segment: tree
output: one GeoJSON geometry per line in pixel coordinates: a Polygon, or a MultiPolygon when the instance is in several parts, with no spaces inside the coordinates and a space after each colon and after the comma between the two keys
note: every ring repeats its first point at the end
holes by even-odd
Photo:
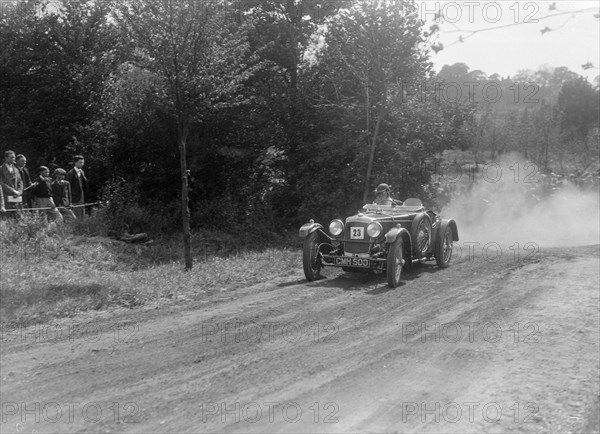
{"type": "Polygon", "coordinates": [[[594,127],[598,127],[600,122],[600,92],[594,89],[590,83],[582,77],[581,77],[564,82],[558,97],[558,107],[560,114],[560,122],[561,130],[567,140],[584,140],[588,134],[589,130],[594,127]]]}
{"type": "Polygon", "coordinates": [[[306,161],[306,153],[319,139],[319,132],[315,127],[315,110],[310,101],[310,95],[315,90],[305,84],[311,79],[306,75],[307,61],[316,29],[339,8],[347,7],[352,1],[346,0],[331,2],[316,0],[284,0],[276,1],[240,2],[252,19],[255,26],[250,35],[251,46],[269,66],[261,71],[258,77],[263,83],[259,92],[259,97],[268,99],[270,107],[266,114],[271,121],[271,129],[264,132],[265,139],[271,141],[274,153],[279,156],[276,160],[269,159],[273,165],[272,169],[282,174],[279,184],[269,186],[269,194],[266,195],[272,203],[272,209],[281,216],[292,217],[297,213],[299,200],[306,192],[300,188],[304,174],[300,169],[306,161]]]}
{"type": "Polygon", "coordinates": [[[457,82],[462,83],[469,79],[469,68],[466,64],[461,62],[462,63],[455,63],[452,65],[444,65],[438,74],[438,78],[450,82],[457,82]]]}
{"type": "Polygon", "coordinates": [[[0,136],[6,143],[27,155],[31,165],[42,164],[50,166],[68,163],[74,154],[86,151],[86,159],[93,167],[97,161],[94,148],[86,148],[86,126],[90,124],[98,107],[104,82],[123,58],[123,52],[116,26],[109,19],[109,12],[104,6],[93,1],[63,2],[59,10],[46,8],[48,1],[36,1],[19,2],[15,10],[0,16],[0,124],[0,136]]]}
{"type": "Polygon", "coordinates": [[[210,111],[215,109],[243,103],[238,96],[243,85],[253,74],[255,63],[250,53],[245,26],[235,19],[235,12],[216,2],[198,2],[194,0],[154,0],[148,1],[134,0],[123,4],[118,4],[116,18],[137,49],[136,64],[156,75],[161,80],[164,99],[168,106],[176,131],[176,140],[179,151],[181,184],[181,203],[185,264],[186,269],[192,269],[190,218],[188,202],[188,177],[186,147],[191,131],[199,126],[210,111]]]}
{"type": "Polygon", "coordinates": [[[403,2],[401,8],[393,1],[374,2],[366,0],[356,1],[350,8],[342,9],[329,20],[325,29],[325,47],[320,54],[324,75],[331,86],[338,88],[344,86],[343,93],[337,92],[339,104],[353,104],[364,109],[364,133],[369,149],[367,168],[364,183],[363,201],[365,202],[370,189],[373,163],[383,124],[394,105],[401,104],[403,93],[408,87],[420,84],[428,76],[431,66],[428,60],[428,53],[424,45],[425,41],[416,7],[413,2],[403,2]]]}

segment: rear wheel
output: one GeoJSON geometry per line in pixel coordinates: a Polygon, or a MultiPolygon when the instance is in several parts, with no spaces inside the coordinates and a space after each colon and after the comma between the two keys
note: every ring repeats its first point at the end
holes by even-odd
{"type": "Polygon", "coordinates": [[[452,245],[453,239],[452,232],[450,227],[446,227],[439,241],[435,256],[437,264],[440,268],[444,268],[448,267],[451,259],[452,253],[452,245]]]}
{"type": "Polygon", "coordinates": [[[318,257],[319,237],[316,231],[308,235],[305,239],[303,249],[303,267],[305,276],[308,281],[315,281],[320,277],[321,267],[321,263],[318,257]]]}
{"type": "Polygon", "coordinates": [[[392,288],[397,287],[400,283],[400,279],[402,270],[403,262],[403,245],[402,240],[399,235],[398,237],[390,246],[387,258],[387,276],[388,286],[392,288]]]}

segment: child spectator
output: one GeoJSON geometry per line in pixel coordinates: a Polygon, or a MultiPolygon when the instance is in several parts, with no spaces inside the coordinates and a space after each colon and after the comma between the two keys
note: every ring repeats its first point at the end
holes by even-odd
{"type": "Polygon", "coordinates": [[[63,220],[61,213],[58,210],[53,200],[52,195],[51,178],[49,178],[50,173],[48,168],[42,165],[39,169],[39,176],[32,185],[31,192],[34,198],[34,206],[37,208],[48,208],[45,211],[50,220],[62,222],[63,220]]]}
{"type": "Polygon", "coordinates": [[[69,182],[65,180],[66,172],[63,168],[59,168],[54,171],[55,180],[51,184],[53,200],[59,211],[66,222],[74,221],[77,218],[71,209],[71,187],[69,182]]]}

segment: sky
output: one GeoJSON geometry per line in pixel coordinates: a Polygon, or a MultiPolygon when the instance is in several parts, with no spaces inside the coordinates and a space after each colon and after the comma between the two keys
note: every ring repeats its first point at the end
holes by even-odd
{"type": "Polygon", "coordinates": [[[587,78],[591,83],[600,73],[600,20],[596,15],[600,13],[600,1],[505,1],[417,1],[421,18],[427,22],[427,27],[435,23],[439,25],[440,31],[436,41],[444,45],[444,49],[430,56],[438,73],[444,64],[465,63],[472,70],[481,70],[489,75],[497,73],[504,77],[511,76],[524,69],[536,70],[545,65],[552,67],[567,66],[570,70],[587,78]],[[436,18],[435,10],[440,10],[445,18],[436,18]],[[590,63],[594,66],[586,70],[581,66],[590,63]],[[583,9],[591,9],[585,12],[575,12],[583,9]],[[474,30],[482,30],[474,34],[470,34],[474,30]],[[464,42],[458,42],[461,35],[464,42]]]}

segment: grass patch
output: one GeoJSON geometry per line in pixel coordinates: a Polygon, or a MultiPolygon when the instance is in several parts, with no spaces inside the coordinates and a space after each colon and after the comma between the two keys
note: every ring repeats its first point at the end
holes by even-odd
{"type": "Polygon", "coordinates": [[[205,232],[197,232],[193,238],[194,269],[184,272],[181,240],[177,237],[158,239],[151,245],[128,244],[100,236],[84,236],[75,234],[72,229],[25,220],[21,221],[0,222],[0,252],[2,263],[0,274],[0,323],[27,323],[45,321],[52,318],[69,317],[81,311],[99,310],[117,306],[132,307],[163,299],[200,300],[222,291],[230,291],[301,271],[301,250],[291,242],[289,247],[263,247],[257,250],[241,246],[234,237],[205,232]]]}

